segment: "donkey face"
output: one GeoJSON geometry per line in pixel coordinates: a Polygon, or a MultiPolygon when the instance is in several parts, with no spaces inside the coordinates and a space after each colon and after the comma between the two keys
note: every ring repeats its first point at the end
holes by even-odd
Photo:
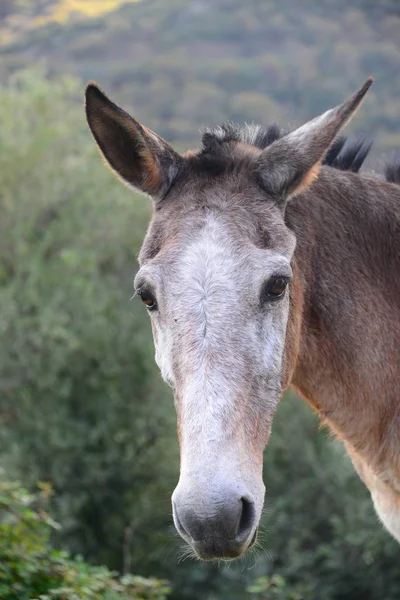
{"type": "Polygon", "coordinates": [[[272,418],[282,394],[288,353],[286,330],[290,309],[291,265],[295,244],[294,236],[284,224],[284,209],[286,200],[311,183],[322,159],[338,131],[359,105],[371,82],[367,82],[348,102],[266,147],[260,141],[261,129],[253,127],[240,130],[229,126],[206,133],[203,138],[203,150],[181,157],[162,139],[130,117],[92,85],[87,88],[87,118],[97,143],[113,169],[130,184],[152,196],[155,204],[154,216],[140,255],[140,269],[135,279],[135,288],[150,313],[158,364],[164,379],[174,390],[181,452],[181,475],[172,499],[175,527],[202,559],[236,558],[254,543],[264,498],[262,475],[263,451],[270,433],[272,418]]]}
{"type": "Polygon", "coordinates": [[[181,451],[181,476],[173,497],[174,520],[179,533],[193,546],[200,557],[218,556],[235,557],[253,542],[263,503],[262,454],[269,435],[272,416],[281,396],[284,342],[289,306],[287,287],[291,278],[290,262],[294,248],[294,238],[284,225],[281,212],[274,206],[263,205],[263,221],[276,235],[268,237],[252,225],[255,216],[245,208],[247,196],[222,181],[203,190],[196,184],[194,191],[197,199],[203,198],[203,205],[189,211],[178,208],[186,194],[173,195],[156,213],[141,254],[141,267],[135,279],[135,288],[147,305],[150,313],[156,350],[156,359],[164,378],[174,389],[181,451]],[[153,257],[155,244],[160,249],[153,257]]]}

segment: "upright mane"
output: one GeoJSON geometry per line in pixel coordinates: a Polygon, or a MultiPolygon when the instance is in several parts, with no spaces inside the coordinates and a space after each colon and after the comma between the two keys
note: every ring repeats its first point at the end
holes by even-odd
{"type": "Polygon", "coordinates": [[[400,185],[400,159],[398,158],[394,159],[386,165],[385,172],[385,176],[387,181],[400,185]]]}
{"type": "MultiPolygon", "coordinates": [[[[241,143],[262,150],[266,148],[289,133],[289,131],[274,123],[266,127],[254,124],[246,124],[242,126],[232,122],[227,122],[219,126],[205,129],[202,138],[202,147],[197,157],[201,159],[202,166],[207,168],[208,158],[213,158],[220,163],[224,155],[227,163],[229,158],[224,151],[232,144],[241,143]]],[[[325,157],[323,164],[339,170],[359,172],[372,147],[372,141],[364,136],[346,136],[342,135],[337,137],[325,157]]],[[[388,181],[396,182],[396,170],[388,167],[386,173],[388,181]]],[[[400,182],[400,162],[397,166],[397,177],[400,182]]],[[[213,170],[210,164],[209,169],[213,170]]]]}

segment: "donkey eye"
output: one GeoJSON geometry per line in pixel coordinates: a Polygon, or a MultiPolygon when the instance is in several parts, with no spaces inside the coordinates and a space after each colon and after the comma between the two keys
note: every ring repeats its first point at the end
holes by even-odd
{"type": "Polygon", "coordinates": [[[142,289],[137,290],[137,294],[145,305],[148,310],[151,311],[156,309],[157,304],[154,296],[150,291],[142,289]]]}
{"type": "Polygon", "coordinates": [[[289,279],[286,277],[278,276],[274,276],[267,282],[263,290],[262,298],[271,301],[278,299],[284,296],[289,282],[289,279]]]}

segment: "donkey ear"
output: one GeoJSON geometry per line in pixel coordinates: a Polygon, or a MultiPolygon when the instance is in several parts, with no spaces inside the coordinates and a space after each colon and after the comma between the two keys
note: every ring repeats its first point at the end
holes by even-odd
{"type": "Polygon", "coordinates": [[[361,103],[373,81],[370,77],[364,84],[352,97],[342,104],[330,110],[299,128],[288,134],[265,149],[258,160],[257,172],[263,188],[282,202],[286,199],[304,190],[318,175],[319,169],[323,159],[338,132],[350,119],[361,103]]]}
{"type": "Polygon", "coordinates": [[[86,117],[92,133],[103,155],[113,170],[125,181],[139,190],[148,194],[157,199],[161,199],[169,189],[178,169],[182,158],[173,149],[170,145],[149,129],[142,125],[109,99],[93,82],[86,87],[86,117]]]}

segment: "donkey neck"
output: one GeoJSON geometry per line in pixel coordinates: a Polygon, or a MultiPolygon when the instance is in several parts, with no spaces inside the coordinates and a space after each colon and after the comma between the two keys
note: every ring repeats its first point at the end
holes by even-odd
{"type": "Polygon", "coordinates": [[[400,443],[400,426],[392,428],[399,414],[400,400],[399,387],[400,359],[400,187],[369,177],[323,167],[319,178],[308,191],[287,206],[286,223],[296,233],[297,243],[294,259],[297,274],[295,283],[300,290],[301,299],[290,318],[289,327],[297,330],[298,350],[291,384],[317,411],[322,419],[358,454],[377,468],[388,443],[400,443]]]}

